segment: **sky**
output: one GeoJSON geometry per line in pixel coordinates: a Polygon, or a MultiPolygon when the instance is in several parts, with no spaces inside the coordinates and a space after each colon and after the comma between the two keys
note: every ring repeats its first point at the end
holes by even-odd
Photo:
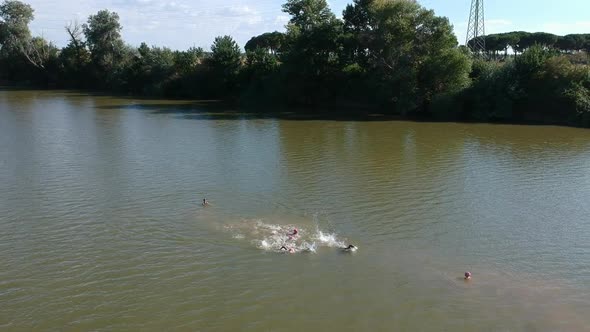
{"type": "MultiPolygon", "coordinates": [[[[272,31],[283,31],[289,17],[280,10],[284,0],[75,0],[20,0],[31,5],[35,11],[35,19],[30,26],[34,35],[40,35],[61,47],[66,46],[68,37],[64,29],[65,25],[73,21],[84,23],[90,15],[104,9],[117,12],[123,27],[122,34],[124,41],[136,47],[144,41],[149,45],[165,46],[182,50],[195,46],[199,46],[208,49],[216,36],[231,35],[242,46],[253,36],[272,31]]],[[[485,0],[486,34],[518,30],[535,32],[542,31],[562,35],[570,33],[590,33],[590,0],[485,0]]],[[[460,44],[464,44],[471,0],[419,0],[422,6],[434,10],[437,15],[448,17],[454,28],[460,44]]],[[[349,0],[328,0],[331,9],[339,18],[349,0]]]]}

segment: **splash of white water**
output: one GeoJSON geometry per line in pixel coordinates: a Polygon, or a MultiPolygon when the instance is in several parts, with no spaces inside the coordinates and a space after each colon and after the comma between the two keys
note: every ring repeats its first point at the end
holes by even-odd
{"type": "Polygon", "coordinates": [[[328,233],[321,230],[317,227],[310,229],[296,225],[285,225],[266,223],[262,220],[245,220],[239,224],[226,226],[225,229],[233,233],[233,239],[245,240],[261,250],[269,251],[282,252],[281,248],[286,248],[288,252],[308,252],[315,253],[321,247],[345,247],[344,240],[339,239],[336,233],[328,233]],[[291,235],[296,227],[298,231],[298,235],[291,235]]]}

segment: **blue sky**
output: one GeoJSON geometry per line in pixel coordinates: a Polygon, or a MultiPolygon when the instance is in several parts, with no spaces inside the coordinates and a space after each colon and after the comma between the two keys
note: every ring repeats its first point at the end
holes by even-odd
{"type": "MultiPolygon", "coordinates": [[[[86,0],[23,0],[35,9],[35,21],[30,25],[34,34],[43,36],[60,46],[67,44],[67,36],[63,27],[70,21],[85,22],[89,15],[106,8],[119,14],[123,28],[123,39],[133,45],[139,45],[143,40],[149,45],[167,46],[176,49],[185,49],[192,46],[199,46],[208,49],[215,36],[228,34],[233,36],[242,47],[251,36],[265,32],[277,30],[282,31],[289,17],[280,11],[283,0],[86,0]]],[[[493,33],[517,30],[532,31],[545,31],[558,34],[579,33],[590,33],[590,0],[485,0],[486,33],[493,33]]],[[[460,43],[464,43],[469,11],[470,0],[420,0],[424,7],[435,10],[437,15],[448,17],[453,25],[460,43]]],[[[328,0],[334,13],[339,17],[344,8],[351,0],[328,0]]]]}

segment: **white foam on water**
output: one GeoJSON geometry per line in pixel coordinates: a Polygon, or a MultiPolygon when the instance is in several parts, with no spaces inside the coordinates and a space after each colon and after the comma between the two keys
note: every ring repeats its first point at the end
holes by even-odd
{"type": "Polygon", "coordinates": [[[314,239],[328,247],[344,247],[346,246],[344,242],[342,240],[338,239],[337,235],[334,233],[325,233],[319,230],[316,232],[314,239]]]}
{"type": "Polygon", "coordinates": [[[295,252],[306,252],[315,253],[320,247],[345,247],[344,241],[338,237],[336,233],[331,233],[325,232],[316,227],[309,229],[304,226],[294,225],[286,225],[267,223],[260,219],[256,220],[244,220],[237,224],[226,226],[225,229],[233,233],[233,239],[245,239],[257,248],[267,251],[281,252],[280,248],[284,246],[289,250],[295,252]],[[294,236],[290,235],[296,227],[298,234],[294,236]]]}

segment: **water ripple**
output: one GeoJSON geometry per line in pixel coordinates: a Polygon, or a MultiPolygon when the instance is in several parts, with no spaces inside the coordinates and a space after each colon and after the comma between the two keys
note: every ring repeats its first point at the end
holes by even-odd
{"type": "Polygon", "coordinates": [[[267,119],[219,118],[185,102],[136,100],[86,96],[67,92],[0,91],[0,272],[0,330],[148,330],[434,330],[554,330],[583,331],[590,324],[586,314],[590,309],[590,248],[588,244],[590,180],[590,133],[572,128],[387,122],[305,121],[267,119]],[[314,251],[287,255],[275,250],[293,226],[303,231],[297,249],[315,243],[314,251]],[[354,242],[360,249],[353,254],[341,252],[338,247],[354,242]],[[467,284],[460,276],[465,269],[473,270],[474,279],[467,284]],[[208,208],[199,205],[204,196],[213,203],[208,208]]]}

